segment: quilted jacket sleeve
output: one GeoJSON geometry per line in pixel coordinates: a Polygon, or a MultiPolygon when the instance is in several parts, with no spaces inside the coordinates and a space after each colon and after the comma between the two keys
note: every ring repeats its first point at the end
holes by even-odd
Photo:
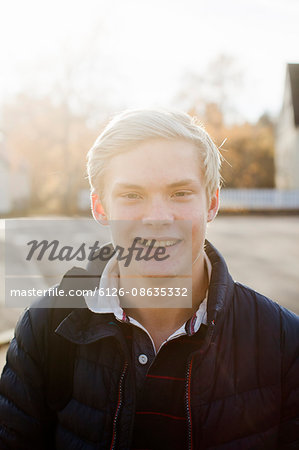
{"type": "Polygon", "coordinates": [[[15,449],[19,450],[26,449],[37,449],[42,450],[54,447],[49,439],[51,435],[50,431],[53,418],[50,413],[45,404],[45,400],[41,349],[40,345],[41,335],[37,340],[33,333],[31,319],[29,309],[24,311],[17,324],[14,337],[10,344],[7,354],[7,362],[3,370],[0,382],[0,449],[15,449]]]}
{"type": "Polygon", "coordinates": [[[282,348],[282,374],[283,378],[282,393],[282,403],[281,420],[279,442],[279,449],[291,450],[299,448],[299,318],[291,312],[281,307],[281,318],[282,332],[281,336],[282,348]]]}

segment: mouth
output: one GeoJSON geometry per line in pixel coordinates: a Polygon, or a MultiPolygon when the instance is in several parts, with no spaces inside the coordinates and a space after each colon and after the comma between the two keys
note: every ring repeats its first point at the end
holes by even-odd
{"type": "Polygon", "coordinates": [[[183,241],[181,239],[171,238],[157,238],[153,237],[151,238],[140,238],[140,244],[143,246],[148,247],[152,245],[153,248],[162,247],[172,247],[183,241]]]}

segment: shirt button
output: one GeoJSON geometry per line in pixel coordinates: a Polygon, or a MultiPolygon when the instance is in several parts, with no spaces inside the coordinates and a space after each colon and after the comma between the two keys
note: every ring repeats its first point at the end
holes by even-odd
{"type": "Polygon", "coordinates": [[[140,364],[145,365],[147,363],[148,359],[148,357],[144,354],[140,354],[142,355],[139,355],[138,359],[140,364]]]}

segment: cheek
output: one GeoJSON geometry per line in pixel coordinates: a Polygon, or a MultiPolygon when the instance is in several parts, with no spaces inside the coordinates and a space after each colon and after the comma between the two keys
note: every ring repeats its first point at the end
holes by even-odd
{"type": "Polygon", "coordinates": [[[192,237],[193,241],[196,241],[201,240],[202,236],[205,236],[206,229],[207,223],[207,215],[206,213],[202,213],[192,219],[192,237]]]}
{"type": "Polygon", "coordinates": [[[119,205],[115,204],[111,209],[110,207],[110,219],[113,220],[132,220],[132,221],[136,220],[140,220],[140,209],[135,207],[131,205],[129,206],[119,205]]]}

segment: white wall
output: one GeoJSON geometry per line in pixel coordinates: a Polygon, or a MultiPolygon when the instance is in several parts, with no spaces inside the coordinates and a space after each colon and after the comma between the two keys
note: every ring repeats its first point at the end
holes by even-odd
{"type": "Polygon", "coordinates": [[[299,128],[295,127],[293,106],[292,101],[289,73],[287,71],[283,104],[276,128],[275,162],[276,170],[275,182],[278,189],[299,189],[299,138],[299,128]]]}

